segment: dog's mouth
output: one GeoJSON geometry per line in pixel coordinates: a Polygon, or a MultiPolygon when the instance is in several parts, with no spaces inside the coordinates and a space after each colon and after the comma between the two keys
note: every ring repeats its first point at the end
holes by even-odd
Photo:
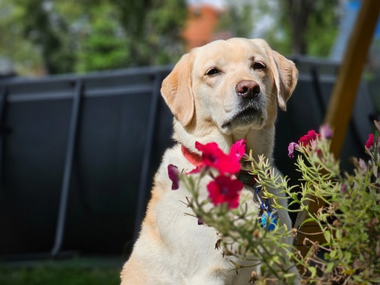
{"type": "Polygon", "coordinates": [[[262,111],[256,107],[252,106],[249,106],[245,108],[236,113],[233,117],[224,123],[222,124],[222,128],[225,129],[234,126],[244,126],[253,124],[254,122],[258,124],[258,125],[262,125],[264,121],[264,117],[262,111]]]}

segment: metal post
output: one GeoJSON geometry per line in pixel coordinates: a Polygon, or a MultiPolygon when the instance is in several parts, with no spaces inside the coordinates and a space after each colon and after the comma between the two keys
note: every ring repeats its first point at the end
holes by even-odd
{"type": "Polygon", "coordinates": [[[75,82],[75,91],[73,101],[69,130],[65,162],[61,193],[59,209],[54,246],[51,251],[51,256],[56,257],[60,251],[62,244],[63,240],[67,206],[70,184],[72,171],[72,167],[74,155],[74,149],[76,140],[78,121],[80,109],[80,106],[83,88],[83,84],[80,79],[75,82]]]}
{"type": "Polygon", "coordinates": [[[321,86],[319,73],[318,68],[314,65],[312,65],[310,71],[312,82],[316,96],[319,105],[320,111],[321,111],[324,116],[325,114],[325,110],[326,110],[321,86]]]}
{"type": "Polygon", "coordinates": [[[158,101],[160,97],[160,89],[162,80],[162,76],[160,72],[155,73],[154,89],[153,87],[152,97],[149,114],[149,118],[147,131],[147,135],[145,143],[143,160],[139,185],[138,194],[137,208],[134,231],[134,242],[137,239],[140,231],[141,222],[142,222],[145,211],[145,206],[148,189],[149,171],[149,167],[151,159],[151,155],[153,146],[154,133],[155,127],[158,111],[158,101]]]}
{"type": "Polygon", "coordinates": [[[0,90],[0,188],[1,190],[2,180],[3,158],[4,134],[4,124],[6,104],[6,100],[7,90],[6,86],[2,86],[0,90]]]}

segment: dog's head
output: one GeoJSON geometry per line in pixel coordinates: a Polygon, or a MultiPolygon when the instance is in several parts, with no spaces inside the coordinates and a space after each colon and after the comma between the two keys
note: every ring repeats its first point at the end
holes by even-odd
{"type": "Polygon", "coordinates": [[[221,134],[228,135],[250,129],[259,130],[268,125],[273,125],[277,114],[277,103],[282,110],[286,110],[286,104],[296,85],[298,73],[294,63],[271,49],[265,41],[260,39],[251,40],[239,38],[233,38],[226,41],[216,41],[194,50],[182,57],[173,70],[163,82],[161,92],[165,100],[175,117],[184,128],[194,131],[200,126],[216,127],[221,134]]]}

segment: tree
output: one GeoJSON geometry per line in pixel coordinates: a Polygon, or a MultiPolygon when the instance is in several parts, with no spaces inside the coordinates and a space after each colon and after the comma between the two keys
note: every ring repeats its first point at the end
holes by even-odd
{"type": "Polygon", "coordinates": [[[75,71],[83,72],[95,70],[102,70],[127,67],[130,63],[131,55],[129,48],[130,42],[119,21],[119,14],[117,10],[114,6],[107,2],[103,1],[93,6],[89,6],[86,17],[81,16],[81,22],[78,23],[79,26],[76,32],[76,38],[78,38],[78,46],[77,59],[75,67],[75,71]]]}
{"type": "Polygon", "coordinates": [[[288,26],[289,37],[291,40],[291,50],[293,54],[305,54],[320,55],[327,56],[335,38],[337,31],[337,21],[338,17],[337,12],[337,8],[340,4],[339,0],[321,0],[317,1],[313,0],[285,0],[279,1],[282,23],[286,26],[288,26]]]}
{"type": "Polygon", "coordinates": [[[129,45],[130,50],[133,58],[132,65],[151,65],[168,63],[173,60],[177,60],[182,52],[180,33],[185,23],[187,16],[187,10],[186,1],[182,0],[132,0],[128,1],[122,0],[110,0],[120,11],[120,22],[126,32],[128,38],[132,39],[129,45]]]}
{"type": "Polygon", "coordinates": [[[256,10],[252,5],[251,1],[243,1],[245,0],[236,1],[228,0],[227,2],[229,7],[226,12],[222,13],[219,24],[218,25],[217,30],[222,31],[229,31],[233,36],[238,37],[243,37],[248,38],[251,36],[254,26],[253,15],[256,10]]]}
{"type": "MultiPolygon", "coordinates": [[[[0,56],[9,58],[14,62],[16,67],[23,66],[32,60],[31,69],[43,69],[50,74],[80,71],[81,72],[134,66],[164,64],[176,61],[182,52],[182,46],[180,32],[186,20],[187,11],[185,0],[154,1],[150,0],[88,0],[66,1],[40,0],[0,0],[0,31],[0,56]]],[[[26,70],[17,68],[20,73],[26,70]]]]}
{"type": "Polygon", "coordinates": [[[72,53],[66,36],[69,28],[66,21],[53,9],[49,2],[41,0],[3,0],[1,2],[1,11],[4,16],[1,27],[3,32],[0,38],[1,46],[1,53],[10,56],[11,60],[20,64],[20,59],[24,61],[27,60],[25,52],[19,59],[20,52],[12,53],[20,49],[26,49],[31,52],[30,57],[35,63],[41,63],[48,73],[59,73],[71,71],[74,61],[74,57],[72,53]]]}
{"type": "Polygon", "coordinates": [[[245,0],[235,1],[229,0],[229,8],[223,16],[219,29],[229,30],[233,36],[241,36],[248,37],[252,35],[252,29],[255,30],[255,27],[261,26],[261,32],[258,36],[267,40],[272,47],[284,54],[299,54],[317,56],[327,56],[334,42],[338,29],[337,24],[339,16],[338,12],[341,0],[245,0]]]}

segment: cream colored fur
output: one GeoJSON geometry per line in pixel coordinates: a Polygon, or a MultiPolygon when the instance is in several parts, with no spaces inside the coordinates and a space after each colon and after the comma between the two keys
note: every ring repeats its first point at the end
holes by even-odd
{"type": "MultiPolygon", "coordinates": [[[[155,176],[151,199],[141,229],[140,235],[134,246],[133,251],[121,272],[122,285],[233,285],[248,284],[251,270],[242,270],[237,274],[228,258],[214,248],[218,236],[213,228],[198,225],[196,218],[186,215],[190,211],[183,202],[189,194],[183,184],[177,191],[172,191],[167,169],[168,164],[174,164],[181,170],[190,170],[194,168],[183,156],[180,149],[180,143],[196,153],[195,140],[202,143],[216,142],[226,153],[235,141],[244,138],[255,156],[262,154],[271,159],[274,145],[275,123],[277,112],[277,105],[284,110],[297,82],[298,72],[293,63],[271,49],[262,39],[249,39],[233,38],[226,41],[216,41],[194,50],[183,56],[169,76],[164,80],[161,92],[174,116],[174,139],[179,143],[166,151],[161,164],[155,176]],[[235,117],[245,108],[241,97],[236,94],[236,85],[243,80],[249,80],[258,83],[260,87],[260,93],[255,100],[255,116],[240,121],[235,117]],[[219,73],[212,75],[206,74],[215,67],[219,73]]],[[[290,228],[292,224],[286,211],[280,211],[280,220],[290,228]]],[[[207,193],[204,180],[201,193],[206,199],[207,193]]],[[[250,191],[244,189],[241,196],[252,195],[250,191]]]]}

